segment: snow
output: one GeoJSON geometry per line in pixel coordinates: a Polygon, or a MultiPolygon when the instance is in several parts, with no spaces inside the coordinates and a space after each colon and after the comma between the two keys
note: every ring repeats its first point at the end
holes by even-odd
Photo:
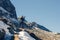
{"type": "MultiPolygon", "coordinates": [[[[14,35],[10,34],[8,29],[6,28],[11,26],[9,26],[2,21],[0,21],[0,29],[4,29],[6,31],[5,40],[10,40],[12,38],[10,37],[14,35]]],[[[19,36],[18,34],[20,40],[36,40],[30,36],[27,32],[23,31],[19,32],[19,36]]]]}
{"type": "Polygon", "coordinates": [[[12,36],[14,35],[10,34],[8,29],[6,28],[11,27],[7,25],[2,21],[0,21],[0,29],[4,29],[6,33],[5,36],[5,40],[10,40],[11,36],[12,36]]]}
{"type": "Polygon", "coordinates": [[[23,31],[21,31],[20,33],[19,31],[19,36],[20,40],[36,40],[30,36],[27,32],[23,31]]]}
{"type": "Polygon", "coordinates": [[[5,33],[9,33],[8,29],[7,28],[11,26],[6,25],[4,22],[0,21],[0,29],[3,29],[7,32],[5,33]]]}

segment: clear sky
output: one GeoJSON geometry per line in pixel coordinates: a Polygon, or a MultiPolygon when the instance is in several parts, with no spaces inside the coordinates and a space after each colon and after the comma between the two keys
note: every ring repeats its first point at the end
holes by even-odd
{"type": "Polygon", "coordinates": [[[23,15],[24,16],[25,16],[27,21],[32,22],[37,22],[39,24],[44,26],[54,32],[60,32],[60,0],[11,0],[14,5],[16,8],[17,15],[18,17],[23,15]]]}

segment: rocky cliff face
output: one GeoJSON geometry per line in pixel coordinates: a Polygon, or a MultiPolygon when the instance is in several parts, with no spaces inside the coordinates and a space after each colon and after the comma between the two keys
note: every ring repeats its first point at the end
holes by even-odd
{"type": "MultiPolygon", "coordinates": [[[[6,38],[6,40],[10,40],[8,38],[11,38],[7,36],[11,36],[11,34],[13,34],[15,29],[16,29],[16,27],[18,27],[18,20],[17,20],[17,15],[16,14],[15,8],[14,5],[11,2],[10,0],[0,0],[0,29],[2,29],[5,30],[5,32],[2,32],[0,31],[0,34],[1,35],[0,38],[2,40],[3,37],[6,38]],[[5,33],[5,34],[4,33],[5,33]],[[5,35],[5,36],[4,36],[5,35]]],[[[5,39],[4,40],[5,40],[5,39]]]]}
{"type": "Polygon", "coordinates": [[[7,24],[8,25],[12,27],[8,28],[10,31],[10,28],[13,28],[15,31],[16,28],[14,27],[18,27],[19,23],[17,19],[17,17],[14,5],[12,4],[10,0],[0,0],[0,20],[7,24]]]}
{"type": "MultiPolygon", "coordinates": [[[[2,7],[6,12],[7,10],[6,15],[8,11],[10,13],[10,17],[17,19],[17,17],[14,5],[9,1],[11,0],[0,0],[0,7],[2,7]]],[[[0,15],[4,13],[1,11],[4,11],[0,9],[0,11],[3,13],[0,13],[0,15]]]]}

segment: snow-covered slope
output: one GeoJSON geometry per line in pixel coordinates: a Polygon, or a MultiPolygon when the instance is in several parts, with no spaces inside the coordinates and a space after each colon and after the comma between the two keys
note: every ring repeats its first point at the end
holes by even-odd
{"type": "Polygon", "coordinates": [[[5,34],[5,40],[8,40],[12,38],[10,37],[14,35],[10,34],[9,30],[7,28],[11,26],[9,26],[2,21],[0,21],[0,29],[4,29],[6,33],[5,34]]]}
{"type": "MultiPolygon", "coordinates": [[[[10,27],[10,26],[6,24],[2,21],[0,21],[0,29],[4,29],[6,33],[5,36],[5,40],[10,40],[12,38],[10,37],[14,35],[10,34],[9,30],[6,28],[10,27]]],[[[36,40],[34,38],[30,36],[27,32],[23,31],[19,32],[19,36],[18,34],[20,40],[36,40]]]]}
{"type": "Polygon", "coordinates": [[[0,29],[4,29],[8,35],[9,34],[10,34],[8,29],[6,28],[11,27],[7,25],[2,21],[0,21],[0,29]]]}
{"type": "Polygon", "coordinates": [[[19,31],[19,36],[20,40],[36,40],[34,38],[30,36],[27,32],[23,31],[21,31],[20,33],[19,31]]]}
{"type": "MultiPolygon", "coordinates": [[[[34,22],[31,23],[25,20],[25,17],[22,16],[21,18],[18,18],[19,20],[17,20],[17,15],[16,14],[15,8],[14,5],[10,2],[10,0],[0,0],[0,29],[4,29],[4,31],[3,32],[0,30],[1,32],[0,32],[0,37],[3,38],[1,35],[1,34],[3,35],[4,34],[4,40],[11,40],[12,39],[12,36],[17,37],[19,40],[40,40],[41,39],[41,40],[60,40],[60,33],[59,34],[58,33],[53,33],[53,32],[51,32],[49,29],[45,28],[44,26],[42,26],[34,22]],[[14,36],[15,32],[18,32],[18,35],[17,36],[14,36]],[[20,28],[24,29],[25,31],[21,31],[20,28]],[[37,36],[35,37],[35,36],[37,36]],[[3,34],[2,34],[3,33],[3,34]],[[4,33],[5,33],[5,34],[4,33]],[[30,35],[29,35],[30,34],[30,35]],[[18,37],[17,36],[18,36],[18,37]]],[[[2,39],[0,39],[0,40],[2,40],[2,39]]],[[[16,40],[18,40],[16,39],[16,40]]],[[[14,38],[13,38],[14,39],[14,38]]]]}

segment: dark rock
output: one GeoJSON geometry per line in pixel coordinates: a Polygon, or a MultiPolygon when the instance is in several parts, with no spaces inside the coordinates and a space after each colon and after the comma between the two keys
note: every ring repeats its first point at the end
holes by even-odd
{"type": "Polygon", "coordinates": [[[30,37],[31,35],[34,39],[39,40],[43,40],[39,38],[33,33],[30,33],[30,37]]]}
{"type": "Polygon", "coordinates": [[[0,40],[3,40],[5,36],[5,32],[4,29],[0,29],[0,40]]]}

